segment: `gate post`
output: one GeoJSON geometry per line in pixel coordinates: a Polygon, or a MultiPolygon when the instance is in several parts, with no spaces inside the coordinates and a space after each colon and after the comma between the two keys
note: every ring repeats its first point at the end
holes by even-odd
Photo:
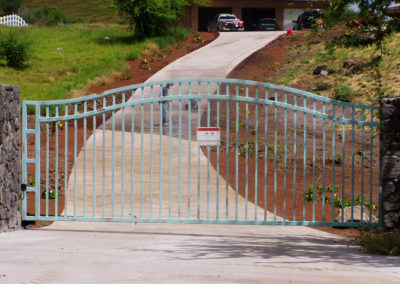
{"type": "Polygon", "coordinates": [[[20,97],[20,91],[18,86],[0,85],[0,232],[7,231],[20,228],[22,220],[22,212],[21,175],[21,120],[20,97]]]}
{"type": "Polygon", "coordinates": [[[395,98],[382,98],[380,106],[380,117],[381,121],[380,140],[380,155],[382,171],[381,172],[382,196],[382,202],[381,206],[383,226],[388,229],[400,228],[400,97],[395,98]]]}

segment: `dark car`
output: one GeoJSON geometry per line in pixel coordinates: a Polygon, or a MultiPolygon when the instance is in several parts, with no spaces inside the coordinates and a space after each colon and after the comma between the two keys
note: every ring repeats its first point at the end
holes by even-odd
{"type": "Polygon", "coordinates": [[[261,31],[275,31],[280,30],[280,26],[276,21],[276,19],[272,18],[261,18],[260,20],[259,18],[257,25],[257,29],[261,31]]]}
{"type": "Polygon", "coordinates": [[[295,23],[294,22],[293,30],[301,30],[304,28],[310,28],[314,26],[312,25],[315,25],[317,20],[323,18],[323,15],[321,11],[319,10],[309,10],[307,11],[306,11],[298,17],[295,23]]]}

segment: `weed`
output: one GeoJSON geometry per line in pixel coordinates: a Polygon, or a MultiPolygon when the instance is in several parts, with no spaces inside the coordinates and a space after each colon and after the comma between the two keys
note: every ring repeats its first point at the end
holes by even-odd
{"type": "Polygon", "coordinates": [[[193,35],[193,41],[195,42],[202,43],[200,44],[204,43],[204,40],[201,36],[199,32],[195,32],[193,35]]]}
{"type": "Polygon", "coordinates": [[[35,178],[32,178],[28,180],[28,185],[33,186],[35,186],[35,178]]]}
{"type": "Polygon", "coordinates": [[[327,186],[327,192],[332,193],[332,192],[334,193],[339,191],[340,189],[341,188],[337,185],[331,185],[327,186]]]}
{"type": "Polygon", "coordinates": [[[310,188],[305,192],[304,197],[306,202],[312,202],[313,200],[313,196],[314,192],[312,187],[310,190],[310,188]]]}
{"type": "Polygon", "coordinates": [[[339,165],[342,164],[343,160],[342,159],[342,155],[341,153],[337,153],[335,154],[335,158],[334,160],[335,164],[339,165]]]}
{"type": "Polygon", "coordinates": [[[285,165],[282,163],[278,163],[277,168],[282,170],[285,169],[285,165]]]}
{"type": "Polygon", "coordinates": [[[232,128],[234,131],[236,128],[241,129],[239,128],[244,129],[245,127],[245,126],[244,122],[240,121],[238,123],[234,122],[236,123],[233,123],[232,128]]]}
{"type": "MultiPolygon", "coordinates": [[[[56,197],[56,193],[52,190],[51,189],[48,193],[48,198],[51,199],[55,199],[56,197]]],[[[43,199],[45,199],[47,195],[47,191],[44,187],[42,190],[41,197],[43,199]]]]}
{"type": "Polygon", "coordinates": [[[250,132],[251,135],[255,135],[257,132],[257,130],[256,129],[252,129],[250,132]]]}

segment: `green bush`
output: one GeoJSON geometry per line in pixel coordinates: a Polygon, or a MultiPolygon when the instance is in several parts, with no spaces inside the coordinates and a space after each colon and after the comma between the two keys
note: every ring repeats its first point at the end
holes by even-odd
{"type": "Polygon", "coordinates": [[[68,18],[64,12],[60,9],[57,7],[48,6],[46,5],[40,12],[40,18],[44,21],[46,25],[55,25],[59,23],[61,23],[65,24],[68,22],[68,18]]]}
{"type": "MultiPolygon", "coordinates": [[[[0,10],[2,10],[5,15],[16,13],[17,13],[19,8],[20,8],[21,2],[21,0],[0,0],[0,10]]],[[[1,12],[0,15],[1,17],[1,12]]]]}
{"type": "Polygon", "coordinates": [[[327,90],[332,86],[326,81],[321,79],[315,82],[315,86],[314,90],[317,91],[322,91],[327,90]]]}
{"type": "Polygon", "coordinates": [[[49,26],[53,26],[59,24],[65,24],[74,23],[80,20],[73,19],[67,16],[60,8],[52,6],[46,5],[41,9],[33,11],[27,10],[23,12],[23,16],[26,22],[33,24],[40,24],[49,26]]]}
{"type": "Polygon", "coordinates": [[[400,230],[398,229],[391,232],[386,232],[373,230],[369,231],[361,232],[360,237],[356,239],[356,243],[361,246],[362,250],[368,253],[374,254],[396,256],[400,256],[400,230]]]}
{"type": "Polygon", "coordinates": [[[341,83],[343,84],[338,84],[335,86],[331,96],[332,99],[341,101],[346,102],[351,102],[353,98],[352,90],[351,89],[349,85],[347,84],[341,83]]]}
{"type": "Polygon", "coordinates": [[[26,62],[29,60],[30,42],[28,38],[26,33],[22,33],[16,30],[10,30],[8,31],[0,32],[0,59],[5,59],[8,67],[18,69],[22,69],[26,66],[26,62]]]}

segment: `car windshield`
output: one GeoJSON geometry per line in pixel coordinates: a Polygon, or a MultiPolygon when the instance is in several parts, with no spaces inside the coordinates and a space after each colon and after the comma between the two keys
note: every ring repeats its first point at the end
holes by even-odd
{"type": "Polygon", "coordinates": [[[275,24],[276,23],[275,20],[271,19],[263,19],[259,21],[261,25],[262,24],[275,24]]]}
{"type": "Polygon", "coordinates": [[[235,20],[235,17],[233,16],[221,16],[220,19],[229,20],[235,20]]]}

